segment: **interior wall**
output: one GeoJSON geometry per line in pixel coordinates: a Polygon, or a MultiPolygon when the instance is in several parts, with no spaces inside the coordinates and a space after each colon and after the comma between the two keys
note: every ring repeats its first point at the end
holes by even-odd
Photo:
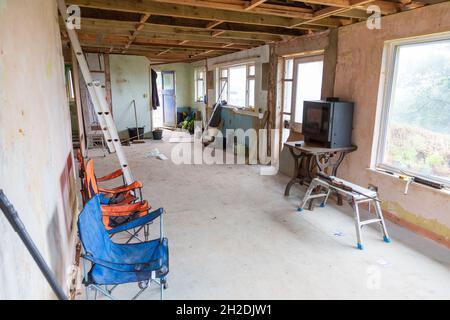
{"type": "Polygon", "coordinates": [[[132,128],[136,127],[136,123],[134,109],[132,101],[135,100],[136,104],[138,119],[138,127],[145,126],[146,137],[151,136],[152,127],[151,108],[151,103],[150,62],[146,57],[119,55],[110,55],[110,70],[111,80],[112,102],[114,119],[121,139],[128,139],[128,128],[132,128]]]}
{"type": "MultiPolygon", "coordinates": [[[[75,176],[71,137],[71,121],[65,85],[63,60],[56,2],[52,0],[0,0],[0,186],[15,207],[39,250],[55,274],[62,287],[68,292],[69,281],[75,246],[75,217],[77,212],[75,176]]],[[[49,299],[54,298],[52,291],[26,249],[1,212],[0,215],[0,299],[49,299]]]]}
{"type": "MultiPolygon", "coordinates": [[[[289,56],[299,54],[305,54],[317,52],[323,52],[324,58],[324,67],[322,93],[322,99],[333,96],[335,81],[335,72],[337,60],[337,52],[338,34],[337,30],[330,30],[321,33],[304,36],[289,41],[281,42],[275,44],[275,53],[277,57],[289,56]]],[[[293,176],[295,167],[294,160],[288,149],[281,145],[281,150],[279,160],[279,171],[287,175],[293,176]]],[[[299,133],[295,125],[291,130],[291,135],[288,140],[291,141],[304,139],[299,133]]],[[[283,100],[280,96],[277,104],[282,104],[283,100]]],[[[278,93],[281,97],[282,92],[280,89],[278,93]]],[[[283,106],[278,106],[280,110],[283,106]]],[[[282,69],[281,64],[278,68],[282,69]]],[[[281,119],[276,120],[281,121],[281,119]]]]}
{"type": "Polygon", "coordinates": [[[339,175],[344,178],[361,185],[366,186],[370,183],[376,185],[380,188],[381,198],[385,201],[383,207],[398,223],[405,225],[416,231],[449,245],[450,241],[450,198],[449,193],[413,183],[409,189],[408,195],[404,195],[405,183],[389,175],[370,170],[372,149],[378,142],[374,137],[376,130],[378,105],[378,93],[382,62],[383,49],[385,41],[450,31],[450,3],[446,2],[382,18],[380,30],[369,30],[364,22],[339,29],[338,62],[336,73],[335,95],[341,99],[355,102],[353,141],[358,147],[358,151],[350,155],[342,165],[339,175]]]}

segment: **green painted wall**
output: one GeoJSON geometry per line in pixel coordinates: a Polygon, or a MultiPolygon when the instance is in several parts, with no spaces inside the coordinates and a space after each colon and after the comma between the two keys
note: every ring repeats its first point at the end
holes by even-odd
{"type": "Polygon", "coordinates": [[[150,99],[150,61],[144,57],[119,55],[110,55],[111,85],[113,112],[116,125],[121,138],[128,138],[128,133],[127,128],[132,128],[136,126],[134,111],[132,101],[136,99],[136,103],[138,118],[138,126],[145,126],[146,137],[152,131],[150,99]]]}

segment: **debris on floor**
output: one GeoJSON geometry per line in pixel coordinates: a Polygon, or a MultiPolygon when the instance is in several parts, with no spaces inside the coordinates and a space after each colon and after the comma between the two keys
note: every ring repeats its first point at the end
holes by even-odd
{"type": "Polygon", "coordinates": [[[162,153],[156,148],[146,156],[149,158],[157,158],[157,159],[165,161],[169,158],[162,153]]]}
{"type": "Polygon", "coordinates": [[[380,265],[384,267],[391,267],[392,265],[393,264],[383,259],[379,259],[378,258],[377,263],[380,265]]]}

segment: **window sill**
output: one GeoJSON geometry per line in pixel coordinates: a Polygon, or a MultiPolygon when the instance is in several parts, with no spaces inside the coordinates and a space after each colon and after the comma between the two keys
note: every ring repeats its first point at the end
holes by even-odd
{"type": "Polygon", "coordinates": [[[253,111],[248,110],[248,109],[226,105],[227,106],[223,106],[223,108],[231,109],[234,113],[251,116],[261,118],[261,114],[259,112],[253,111]]]}
{"type": "MultiPolygon", "coordinates": [[[[394,172],[394,175],[388,173],[378,169],[374,168],[367,168],[368,171],[377,175],[390,177],[391,178],[397,180],[401,182],[406,186],[406,181],[403,181],[398,177],[399,173],[394,172]]],[[[417,186],[425,189],[431,191],[447,195],[450,195],[450,190],[447,186],[443,189],[437,189],[420,183],[412,182],[411,185],[417,186]]]]}

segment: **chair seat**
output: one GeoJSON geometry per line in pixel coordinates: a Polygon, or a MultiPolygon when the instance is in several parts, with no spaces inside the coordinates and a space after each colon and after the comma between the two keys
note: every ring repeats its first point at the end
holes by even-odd
{"type": "MultiPolygon", "coordinates": [[[[117,244],[112,241],[102,222],[102,215],[99,196],[97,195],[87,203],[83,211],[79,216],[78,225],[80,237],[84,250],[83,258],[91,262],[92,266],[87,281],[94,285],[105,285],[120,284],[147,280],[151,279],[152,275],[156,278],[165,277],[169,271],[169,259],[168,240],[161,233],[161,238],[151,241],[132,244],[117,244]]],[[[161,208],[155,215],[165,211],[161,208]]]]}
{"type": "Polygon", "coordinates": [[[110,234],[111,235],[112,235],[125,231],[145,225],[153,221],[159,217],[163,214],[164,210],[161,208],[140,218],[135,219],[121,225],[115,228],[106,231],[110,234]]]}
{"type": "Polygon", "coordinates": [[[131,257],[133,257],[133,264],[124,265],[127,261],[122,261],[123,264],[106,263],[103,265],[94,263],[89,273],[89,284],[102,285],[115,285],[138,282],[151,280],[149,279],[164,278],[169,272],[169,259],[168,242],[166,238],[161,242],[158,240],[151,241],[156,245],[153,250],[145,250],[145,247],[140,245],[124,245],[124,253],[126,252],[131,257]],[[145,265],[145,262],[140,266],[134,264],[134,261],[145,261],[146,258],[153,261],[145,265]],[[143,271],[132,270],[137,268],[143,271]],[[120,271],[128,269],[131,271],[120,271]]]}

